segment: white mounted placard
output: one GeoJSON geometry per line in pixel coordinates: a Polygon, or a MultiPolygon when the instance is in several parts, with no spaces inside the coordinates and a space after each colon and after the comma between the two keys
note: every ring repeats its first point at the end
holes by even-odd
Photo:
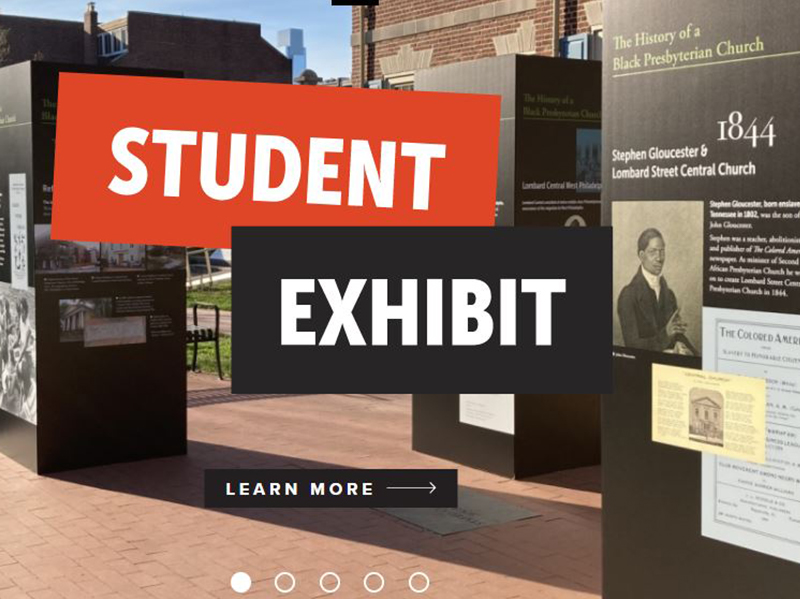
{"type": "Polygon", "coordinates": [[[9,233],[11,260],[11,284],[14,289],[28,290],[28,230],[27,207],[27,183],[25,174],[14,173],[9,175],[9,233]]]}
{"type": "Polygon", "coordinates": [[[515,435],[515,394],[460,394],[459,399],[459,422],[470,425],[511,435],[515,435]]]}

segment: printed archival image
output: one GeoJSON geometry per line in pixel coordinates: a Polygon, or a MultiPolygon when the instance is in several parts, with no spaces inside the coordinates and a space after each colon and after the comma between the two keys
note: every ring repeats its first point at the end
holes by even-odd
{"type": "Polygon", "coordinates": [[[614,343],[618,346],[667,353],[698,356],[701,352],[703,263],[703,201],[619,201],[612,204],[614,267],[614,343]]]}
{"type": "Polygon", "coordinates": [[[59,301],[60,335],[60,342],[80,342],[84,340],[84,333],[88,322],[94,319],[103,318],[111,316],[112,306],[111,298],[81,298],[77,299],[63,299],[59,301]]]}
{"type": "Polygon", "coordinates": [[[167,246],[147,245],[147,270],[172,270],[185,268],[185,251],[183,247],[167,246]]]}
{"type": "Polygon", "coordinates": [[[578,129],[576,135],[576,180],[579,192],[598,192],[601,181],[601,129],[578,129]]]}
{"type": "Polygon", "coordinates": [[[720,392],[712,390],[699,388],[693,388],[690,392],[690,415],[689,438],[699,442],[722,447],[724,443],[724,422],[723,418],[724,398],[720,392]]]}
{"type": "Polygon", "coordinates": [[[112,271],[143,270],[145,267],[145,246],[132,244],[102,243],[100,246],[100,262],[103,271],[112,271]]]}
{"type": "Polygon", "coordinates": [[[51,240],[51,225],[35,225],[34,232],[36,252],[36,272],[55,273],[72,273],[95,272],[99,271],[100,243],[51,240]]]}
{"type": "Polygon", "coordinates": [[[0,283],[0,408],[33,424],[37,422],[37,398],[35,312],[34,294],[32,290],[16,290],[6,283],[0,283]]]}
{"type": "Polygon", "coordinates": [[[84,348],[140,344],[146,343],[146,316],[127,316],[125,317],[103,318],[92,319],[87,322],[84,334],[84,348]]]}
{"type": "Polygon", "coordinates": [[[12,263],[13,267],[12,280],[16,280],[25,281],[26,286],[28,279],[28,239],[26,234],[18,232],[14,232],[11,236],[11,241],[12,263]]]}

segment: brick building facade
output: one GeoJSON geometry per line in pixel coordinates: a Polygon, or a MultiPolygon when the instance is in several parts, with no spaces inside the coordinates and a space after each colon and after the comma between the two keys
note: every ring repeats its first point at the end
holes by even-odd
{"type": "Polygon", "coordinates": [[[83,63],[85,39],[83,25],[79,22],[32,18],[0,14],[0,36],[8,46],[0,49],[0,66],[36,59],[51,60],[58,62],[83,63]]]}
{"type": "Polygon", "coordinates": [[[100,24],[94,3],[88,4],[83,23],[68,21],[0,15],[0,31],[6,30],[7,46],[6,57],[0,51],[0,66],[33,59],[84,64],[112,64],[120,66],[180,70],[189,78],[291,83],[291,61],[262,38],[259,24],[129,11],[125,17],[100,24]]]}
{"type": "Polygon", "coordinates": [[[517,53],[572,56],[579,52],[581,58],[599,58],[602,41],[602,0],[381,0],[378,6],[353,8],[352,45],[352,77],[354,87],[365,83],[371,87],[413,87],[413,72],[419,69],[504,54],[517,53]]]}

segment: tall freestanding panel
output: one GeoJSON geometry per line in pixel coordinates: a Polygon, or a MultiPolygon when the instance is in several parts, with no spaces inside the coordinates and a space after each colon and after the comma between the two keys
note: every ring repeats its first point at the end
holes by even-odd
{"type": "MultiPolygon", "coordinates": [[[[796,108],[800,79],[800,5],[794,0],[755,2],[748,0],[617,0],[605,3],[604,112],[604,220],[614,226],[615,393],[603,400],[603,575],[605,599],[791,599],[800,593],[800,182],[800,120],[796,108]],[[653,408],[653,366],[663,364],[717,373],[744,375],[767,380],[766,463],[736,460],[655,443],[652,439],[653,420],[689,418],[653,408]]],[[[743,433],[742,424],[723,430],[726,441],[743,433]]],[[[705,406],[723,409],[727,400],[719,395],[716,406],[704,397],[705,406]]],[[[670,390],[683,402],[693,397],[678,388],[670,390]]],[[[687,402],[687,410],[699,415],[699,408],[687,402]]]]}
{"type": "MultiPolygon", "coordinates": [[[[185,291],[185,261],[183,248],[54,240],[50,234],[59,71],[162,75],[166,74],[136,70],[102,69],[31,61],[0,69],[0,451],[36,472],[41,473],[186,452],[185,291]]],[[[105,106],[114,103],[114,98],[87,97],[85,101],[105,106]]]]}
{"type": "MultiPolygon", "coordinates": [[[[596,226],[600,225],[601,123],[601,66],[599,62],[516,55],[510,55],[443,66],[417,72],[415,80],[416,90],[492,94],[502,96],[497,193],[496,225],[502,226],[596,226]]],[[[600,463],[600,400],[598,396],[501,394],[492,396],[463,394],[443,395],[414,394],[413,407],[413,447],[417,450],[511,477],[521,477],[600,463]]],[[[547,259],[532,255],[531,260],[547,259]]]]}

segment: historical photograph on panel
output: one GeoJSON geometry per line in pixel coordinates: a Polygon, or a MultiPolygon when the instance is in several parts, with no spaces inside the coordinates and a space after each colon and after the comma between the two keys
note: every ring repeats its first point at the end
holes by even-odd
{"type": "Polygon", "coordinates": [[[40,273],[74,273],[95,272],[99,271],[100,253],[100,244],[91,242],[51,240],[51,225],[35,225],[34,229],[36,262],[36,270],[40,273]]]}
{"type": "Polygon", "coordinates": [[[107,272],[112,271],[143,270],[145,267],[145,245],[113,243],[102,243],[100,246],[100,261],[102,270],[107,272]]]}
{"type": "Polygon", "coordinates": [[[614,267],[614,345],[657,352],[699,356],[701,352],[703,263],[703,201],[619,201],[612,204],[614,267]]]}
{"type": "Polygon", "coordinates": [[[0,283],[0,408],[35,425],[37,414],[35,307],[34,294],[31,290],[23,290],[13,289],[9,283],[0,283]]]}
{"type": "Polygon", "coordinates": [[[103,318],[92,319],[87,322],[84,337],[84,348],[140,344],[146,343],[146,316],[126,316],[125,317],[103,318]]]}
{"type": "Polygon", "coordinates": [[[578,129],[576,133],[576,181],[579,192],[598,192],[601,181],[601,129],[578,129]]]}
{"type": "Polygon", "coordinates": [[[110,317],[112,310],[112,298],[78,298],[76,299],[63,299],[59,301],[60,337],[60,342],[83,342],[84,334],[88,320],[110,317]]]}
{"type": "Polygon", "coordinates": [[[147,245],[147,270],[172,270],[185,268],[185,249],[181,247],[170,246],[147,245]]]}
{"type": "Polygon", "coordinates": [[[693,387],[690,391],[690,401],[689,438],[694,441],[722,447],[724,446],[724,421],[723,417],[724,403],[724,397],[720,392],[713,390],[693,387]]]}

